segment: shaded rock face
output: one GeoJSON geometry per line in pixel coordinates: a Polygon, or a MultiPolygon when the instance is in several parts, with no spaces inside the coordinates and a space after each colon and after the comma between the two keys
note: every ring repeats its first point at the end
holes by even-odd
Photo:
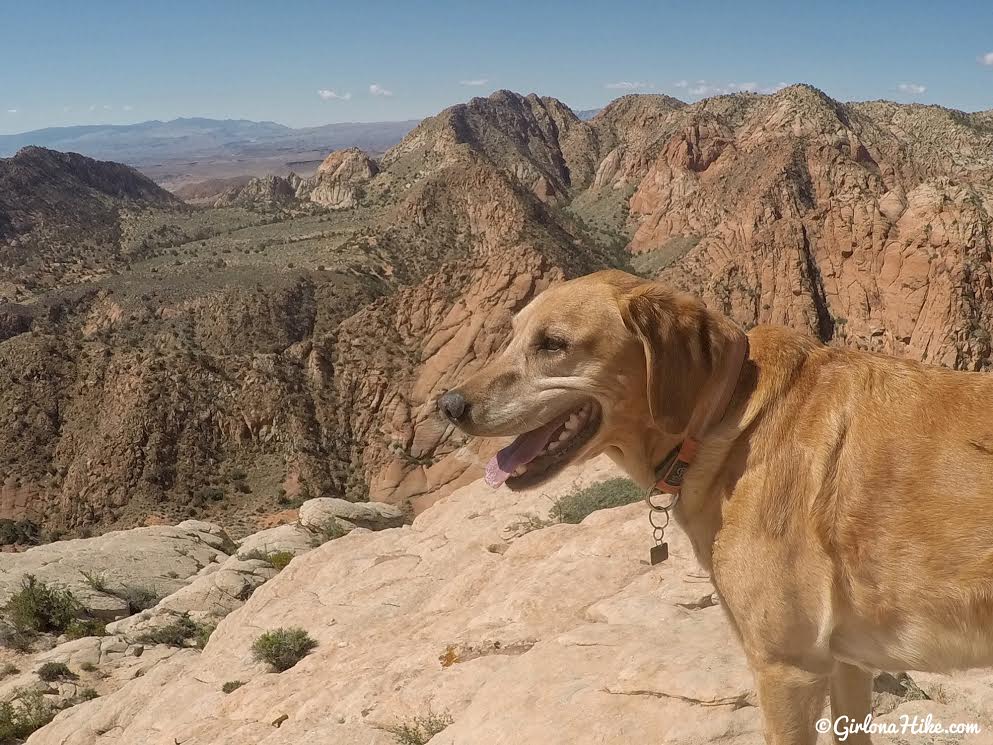
{"type": "MultiPolygon", "coordinates": [[[[535,529],[557,498],[618,473],[605,458],[564,474],[537,493],[514,493],[476,483],[463,487],[419,516],[410,527],[340,538],[298,558],[219,624],[202,654],[178,654],[112,694],[72,708],[28,740],[31,745],[175,745],[240,745],[248,741],[278,745],[323,741],[390,745],[395,739],[382,729],[430,712],[450,715],[452,723],[431,740],[444,745],[484,745],[521,743],[626,745],[637,742],[762,744],[762,724],[752,677],[711,584],[696,564],[687,539],[677,529],[667,533],[672,557],[656,568],[646,561],[651,539],[643,503],[596,512],[577,525],[552,525],[535,529]],[[252,642],[265,629],[300,626],[319,643],[313,652],[284,673],[272,673],[248,655],[252,642]],[[236,692],[221,693],[224,682],[245,681],[236,692]]],[[[993,682],[988,673],[951,676],[914,675],[910,685],[878,687],[876,721],[899,722],[901,716],[931,713],[936,720],[977,722],[989,728],[993,682]]],[[[942,741],[921,735],[922,743],[942,741]]]]}

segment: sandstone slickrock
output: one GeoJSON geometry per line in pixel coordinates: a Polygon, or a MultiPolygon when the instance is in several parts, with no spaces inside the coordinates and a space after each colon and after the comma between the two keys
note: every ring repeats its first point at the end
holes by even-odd
{"type": "MultiPolygon", "coordinates": [[[[595,513],[579,525],[556,525],[526,532],[519,527],[530,516],[545,516],[556,497],[617,473],[611,463],[602,458],[566,474],[536,493],[516,494],[475,483],[458,490],[420,515],[410,527],[341,538],[300,557],[220,623],[202,654],[177,655],[113,693],[70,709],[29,739],[30,745],[242,745],[285,745],[320,741],[390,745],[394,738],[380,728],[429,712],[452,715],[453,723],[431,741],[435,745],[569,744],[628,745],[632,742],[700,743],[714,741],[761,744],[761,723],[751,676],[710,584],[696,565],[686,538],[676,530],[669,536],[672,558],[655,568],[646,562],[650,535],[643,503],[595,513]],[[273,674],[252,659],[248,649],[259,632],[279,626],[301,626],[319,642],[317,648],[290,670],[273,674]],[[232,694],[220,692],[229,680],[246,681],[232,694]]],[[[879,696],[881,722],[897,721],[902,714],[930,713],[944,721],[976,721],[989,730],[993,676],[914,676],[932,700],[921,702],[886,693],[879,696]]],[[[936,744],[940,739],[923,736],[914,741],[936,744]]]]}
{"type": "Polygon", "coordinates": [[[67,587],[87,610],[97,617],[107,620],[129,615],[127,596],[128,590],[139,589],[151,591],[162,598],[183,586],[202,569],[225,559],[234,548],[229,538],[218,527],[199,521],[187,521],[175,526],[159,526],[107,533],[100,537],[59,542],[31,548],[21,553],[0,553],[0,606],[21,588],[25,576],[32,575],[47,584],[67,587]],[[106,591],[94,586],[95,582],[107,585],[106,591]]]}
{"type": "Polygon", "coordinates": [[[317,498],[306,501],[300,508],[299,520],[302,526],[319,530],[335,519],[344,520],[353,525],[375,530],[401,526],[406,518],[403,511],[396,506],[378,502],[356,503],[334,498],[317,498]]]}
{"type": "MultiPolygon", "coordinates": [[[[104,625],[103,635],[71,640],[44,634],[31,639],[29,649],[0,648],[0,662],[17,669],[0,677],[0,701],[16,701],[24,691],[39,691],[45,703],[59,710],[76,704],[87,694],[107,695],[173,657],[188,657],[202,635],[208,635],[222,618],[243,605],[258,588],[278,574],[274,555],[288,553],[295,557],[314,549],[329,538],[320,528],[311,529],[299,523],[282,525],[248,536],[236,547],[219,527],[193,519],[175,527],[160,526],[115,532],[97,538],[58,542],[17,555],[9,555],[0,590],[0,603],[21,585],[19,578],[34,572],[49,585],[67,587],[88,612],[104,619],[119,618],[104,625]],[[130,590],[141,588],[163,596],[151,607],[135,613],[124,599],[130,590]],[[43,665],[64,664],[69,670],[50,682],[38,676],[43,665]]],[[[389,505],[353,505],[344,502],[348,514],[379,530],[397,522],[396,508],[389,505]]],[[[307,512],[330,514],[325,503],[307,512]]],[[[356,535],[373,532],[369,527],[353,527],[356,535]]]]}

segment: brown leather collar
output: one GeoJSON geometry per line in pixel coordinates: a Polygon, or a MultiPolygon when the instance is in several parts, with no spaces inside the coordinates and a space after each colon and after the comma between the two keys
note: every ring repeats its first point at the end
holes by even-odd
{"type": "Polygon", "coordinates": [[[718,395],[698,406],[692,414],[683,442],[670,452],[656,471],[657,480],[654,487],[658,492],[676,495],[680,493],[686,473],[698,454],[702,439],[710,428],[723,420],[738,383],[743,366],[748,354],[748,337],[740,331],[727,353],[718,395]]]}

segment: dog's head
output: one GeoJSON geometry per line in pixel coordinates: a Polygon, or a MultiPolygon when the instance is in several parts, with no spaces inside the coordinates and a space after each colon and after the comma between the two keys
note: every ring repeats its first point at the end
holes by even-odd
{"type": "Polygon", "coordinates": [[[684,431],[698,399],[711,382],[735,328],[720,315],[708,311],[700,300],[619,271],[603,271],[554,286],[541,294],[515,316],[509,344],[483,369],[440,397],[439,406],[444,416],[469,435],[517,437],[486,466],[487,481],[493,486],[506,482],[511,489],[525,489],[544,482],[570,463],[587,459],[612,447],[624,451],[639,447],[638,439],[651,429],[677,435],[684,431]]]}

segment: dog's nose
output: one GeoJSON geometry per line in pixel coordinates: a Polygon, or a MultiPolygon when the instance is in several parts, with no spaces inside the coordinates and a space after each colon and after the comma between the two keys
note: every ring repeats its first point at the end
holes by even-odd
{"type": "Polygon", "coordinates": [[[468,404],[463,395],[455,391],[448,391],[439,398],[439,407],[444,416],[453,422],[457,422],[463,418],[467,412],[468,408],[468,404]]]}

